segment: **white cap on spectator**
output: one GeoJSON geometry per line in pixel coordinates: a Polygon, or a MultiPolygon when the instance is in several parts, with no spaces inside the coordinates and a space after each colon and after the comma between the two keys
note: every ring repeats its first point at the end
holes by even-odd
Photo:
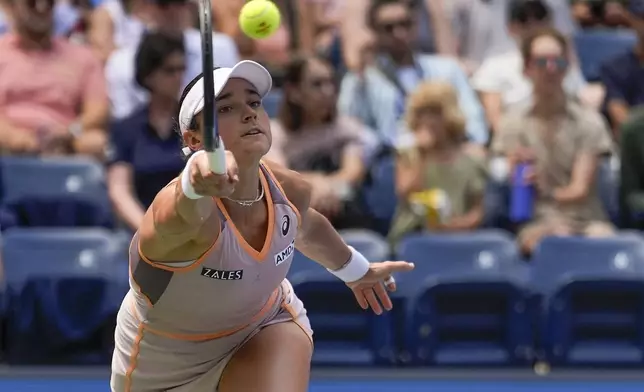
{"type": "MultiPolygon", "coordinates": [[[[217,97],[230,79],[235,78],[244,79],[254,86],[261,98],[263,98],[270,92],[272,85],[272,78],[268,70],[258,63],[250,60],[244,60],[239,62],[231,68],[217,68],[213,71],[214,85],[214,95],[217,97]]],[[[204,106],[203,85],[203,76],[192,85],[189,91],[185,96],[181,104],[179,115],[179,124],[181,133],[186,132],[192,121],[194,116],[202,110],[204,106]]]]}

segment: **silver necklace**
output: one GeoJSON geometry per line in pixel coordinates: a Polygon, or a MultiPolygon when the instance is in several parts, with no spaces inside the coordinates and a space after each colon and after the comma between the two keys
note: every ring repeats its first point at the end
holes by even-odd
{"type": "Polygon", "coordinates": [[[242,206],[248,207],[262,200],[265,194],[263,185],[260,184],[260,190],[258,191],[258,195],[255,199],[251,200],[237,200],[229,198],[225,198],[233,202],[242,206]]]}

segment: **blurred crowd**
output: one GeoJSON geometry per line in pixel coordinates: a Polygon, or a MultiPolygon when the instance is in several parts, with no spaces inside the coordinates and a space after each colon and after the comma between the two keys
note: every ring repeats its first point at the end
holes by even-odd
{"type": "MultiPolygon", "coordinates": [[[[216,66],[231,66],[241,59],[253,59],[265,65],[274,76],[275,89],[263,105],[271,117],[273,143],[268,158],[300,172],[313,184],[312,206],[328,217],[337,228],[373,228],[387,235],[392,244],[414,231],[461,232],[492,225],[516,230],[521,248],[528,255],[545,235],[613,236],[619,228],[639,227],[644,207],[644,112],[636,109],[644,100],[644,0],[275,0],[282,14],[282,24],[275,34],[265,40],[251,40],[241,33],[237,19],[244,0],[213,0],[213,53],[216,66]],[[511,186],[519,180],[535,190],[533,212],[523,220],[490,217],[489,190],[511,186]],[[594,72],[588,71],[576,37],[591,30],[622,38],[623,50],[601,59],[594,72]],[[392,214],[377,215],[365,196],[365,189],[381,180],[375,167],[388,159],[392,164],[392,199],[382,198],[377,203],[390,203],[392,214]],[[524,167],[520,178],[514,175],[518,166],[524,167]]],[[[0,0],[0,150],[2,155],[90,157],[106,164],[109,197],[120,225],[135,231],[157,191],[180,172],[184,165],[176,125],[178,99],[182,87],[202,70],[198,3],[189,0],[0,0]]]]}

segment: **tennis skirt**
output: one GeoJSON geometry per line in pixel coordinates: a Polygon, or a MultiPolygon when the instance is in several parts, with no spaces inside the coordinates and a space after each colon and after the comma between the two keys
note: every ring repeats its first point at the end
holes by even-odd
{"type": "Polygon", "coordinates": [[[112,361],[111,392],[215,392],[222,374],[227,364],[236,352],[241,347],[263,328],[273,324],[291,321],[295,321],[312,340],[312,331],[303,304],[295,294],[289,282],[285,279],[279,289],[278,295],[283,299],[276,302],[263,319],[257,321],[230,335],[206,341],[190,341],[174,339],[141,330],[130,304],[134,300],[132,290],[128,293],[119,312],[117,327],[115,333],[115,347],[112,361]]]}

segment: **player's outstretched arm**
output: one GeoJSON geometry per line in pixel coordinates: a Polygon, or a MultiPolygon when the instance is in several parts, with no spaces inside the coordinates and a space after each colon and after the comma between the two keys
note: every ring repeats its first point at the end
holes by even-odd
{"type": "MultiPolygon", "coordinates": [[[[142,252],[147,257],[156,261],[164,261],[165,256],[172,251],[194,239],[204,223],[210,219],[215,207],[212,197],[224,197],[231,194],[238,179],[237,174],[237,165],[232,153],[226,151],[226,173],[222,175],[211,172],[207,155],[203,150],[192,155],[178,179],[160,191],[145,215],[139,231],[139,239],[142,252]]],[[[211,241],[216,241],[216,235],[211,241]]]]}
{"type": "Polygon", "coordinates": [[[296,241],[296,246],[304,255],[320,264],[346,283],[352,290],[358,302],[363,309],[371,308],[375,313],[380,314],[383,307],[388,310],[393,307],[387,291],[395,291],[396,287],[391,274],[398,272],[410,271],[414,268],[413,264],[401,261],[390,261],[379,263],[371,263],[359,252],[348,246],[326,218],[309,206],[311,187],[298,173],[289,170],[269,162],[270,167],[286,193],[288,198],[300,212],[302,220],[296,241]]]}

